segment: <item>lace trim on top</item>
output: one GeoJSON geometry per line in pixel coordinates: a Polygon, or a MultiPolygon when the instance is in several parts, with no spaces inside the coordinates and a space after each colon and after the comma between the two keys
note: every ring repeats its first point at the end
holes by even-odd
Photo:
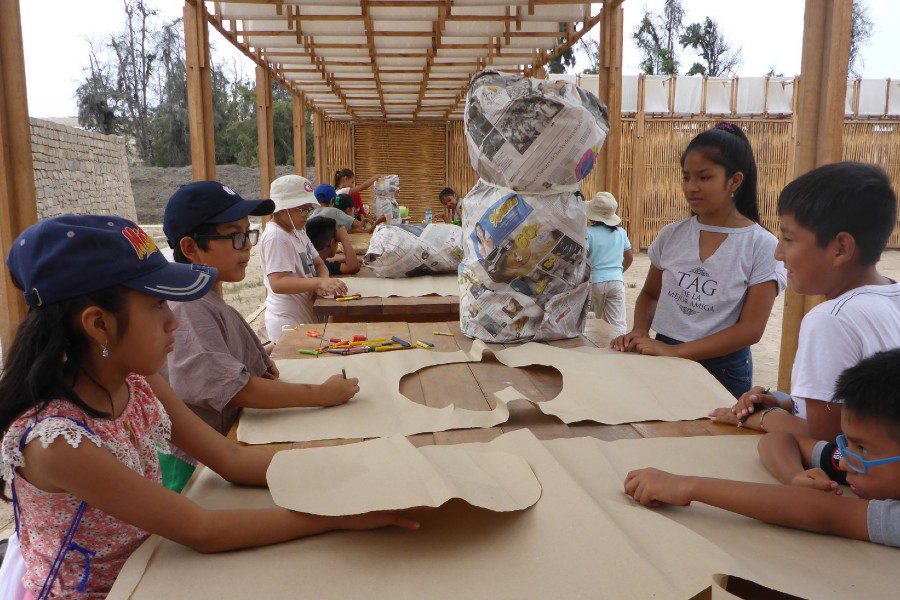
{"type": "MultiPolygon", "coordinates": [[[[49,417],[36,423],[28,433],[25,445],[38,437],[43,447],[47,448],[58,437],[62,435],[68,444],[74,448],[78,448],[83,438],[86,438],[98,447],[103,447],[100,438],[95,434],[90,433],[82,427],[65,417],[49,417]]],[[[11,482],[16,468],[24,466],[24,458],[20,448],[21,435],[6,435],[3,441],[2,448],[2,467],[0,467],[0,475],[7,483],[11,482]]]]}

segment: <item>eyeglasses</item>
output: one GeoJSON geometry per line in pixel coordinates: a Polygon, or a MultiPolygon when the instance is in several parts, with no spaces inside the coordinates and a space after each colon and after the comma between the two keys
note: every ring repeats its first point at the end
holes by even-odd
{"type": "Polygon", "coordinates": [[[296,211],[303,216],[307,216],[314,212],[318,207],[306,205],[308,206],[298,207],[291,209],[296,211]]]}
{"type": "Polygon", "coordinates": [[[896,462],[900,462],[900,456],[873,460],[864,460],[861,455],[848,449],[846,435],[842,434],[836,437],[836,444],[842,455],[842,458],[851,469],[856,472],[862,474],[866,473],[869,467],[877,466],[896,462]]]}
{"type": "Polygon", "coordinates": [[[249,240],[250,246],[254,246],[258,241],[260,233],[258,229],[252,229],[244,232],[239,232],[232,234],[224,235],[202,234],[194,234],[193,239],[231,239],[234,250],[243,250],[249,240]]]}

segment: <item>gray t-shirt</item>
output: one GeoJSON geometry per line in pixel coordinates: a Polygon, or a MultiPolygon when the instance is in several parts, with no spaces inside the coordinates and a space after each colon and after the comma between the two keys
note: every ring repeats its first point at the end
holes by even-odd
{"type": "Polygon", "coordinates": [[[870,541],[889,546],[900,547],[900,500],[870,500],[867,509],[867,526],[870,541]]]}
{"type": "Polygon", "coordinates": [[[683,342],[689,342],[709,336],[733,325],[738,321],[749,287],[768,281],[776,281],[778,293],[786,286],[786,273],[783,263],[773,258],[777,238],[757,223],[743,228],[715,227],[699,223],[696,216],[665,226],[648,250],[651,264],[662,271],[662,286],[652,326],[654,331],[683,342]],[[704,261],[699,258],[700,230],[728,234],[715,253],[704,261]]]}
{"type": "Polygon", "coordinates": [[[355,218],[334,207],[320,207],[315,210],[312,216],[315,217],[325,217],[333,219],[338,227],[344,227],[347,232],[349,233],[355,221],[355,218]]]}

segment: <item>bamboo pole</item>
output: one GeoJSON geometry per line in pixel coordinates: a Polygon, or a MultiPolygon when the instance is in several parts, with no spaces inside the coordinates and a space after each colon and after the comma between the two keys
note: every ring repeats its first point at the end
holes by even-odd
{"type": "Polygon", "coordinates": [[[619,200],[622,190],[620,172],[622,137],[621,103],[622,95],[622,49],[623,27],[623,9],[605,3],[600,14],[600,29],[599,85],[598,96],[607,103],[609,119],[609,132],[600,153],[598,166],[601,170],[601,188],[611,193],[619,200]]]}
{"type": "Polygon", "coordinates": [[[629,195],[631,203],[629,225],[629,230],[632,245],[635,250],[640,252],[644,229],[644,205],[645,201],[644,186],[646,177],[645,172],[646,160],[645,127],[645,74],[640,74],[638,79],[637,106],[632,154],[632,169],[629,195]]]}
{"type": "Polygon", "coordinates": [[[0,344],[8,351],[19,323],[27,311],[23,295],[13,284],[6,267],[5,260],[16,237],[37,220],[36,198],[26,86],[19,0],[0,0],[0,245],[3,260],[0,260],[0,310],[0,344]]]}
{"type": "Polygon", "coordinates": [[[325,162],[324,134],[323,117],[321,111],[315,110],[313,113],[314,137],[314,155],[316,184],[327,183],[328,179],[325,169],[324,160],[325,162]]]}
{"type": "MultiPolygon", "coordinates": [[[[805,9],[801,77],[799,83],[796,117],[796,143],[792,175],[796,177],[820,165],[841,160],[845,97],[849,58],[852,0],[806,0],[805,9]]],[[[785,294],[779,367],[778,388],[785,392],[790,392],[791,372],[797,349],[800,324],[806,313],[822,299],[798,295],[789,284],[785,294]]]]}
{"type": "Polygon", "coordinates": [[[272,85],[271,75],[268,69],[258,66],[256,72],[257,119],[258,135],[258,154],[261,192],[263,197],[268,197],[271,183],[275,179],[274,140],[274,127],[272,111],[271,85],[272,85]]]}
{"type": "Polygon", "coordinates": [[[294,162],[294,170],[295,174],[306,177],[306,125],[303,92],[293,93],[292,100],[293,132],[294,162]]]}
{"type": "Polygon", "coordinates": [[[193,2],[186,0],[183,12],[186,58],[188,103],[192,172],[194,181],[216,180],[215,149],[213,122],[209,40],[207,23],[205,17],[202,2],[193,2]]]}

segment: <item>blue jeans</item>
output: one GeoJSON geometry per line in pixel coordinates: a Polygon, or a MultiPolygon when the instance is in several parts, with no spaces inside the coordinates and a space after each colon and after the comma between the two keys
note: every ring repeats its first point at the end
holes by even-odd
{"type": "MultiPolygon", "coordinates": [[[[737,399],[752,388],[753,365],[751,352],[749,347],[745,347],[734,352],[723,356],[697,361],[712,375],[737,399]]],[[[657,333],[656,339],[670,345],[677,345],[684,342],[657,333]]]]}

